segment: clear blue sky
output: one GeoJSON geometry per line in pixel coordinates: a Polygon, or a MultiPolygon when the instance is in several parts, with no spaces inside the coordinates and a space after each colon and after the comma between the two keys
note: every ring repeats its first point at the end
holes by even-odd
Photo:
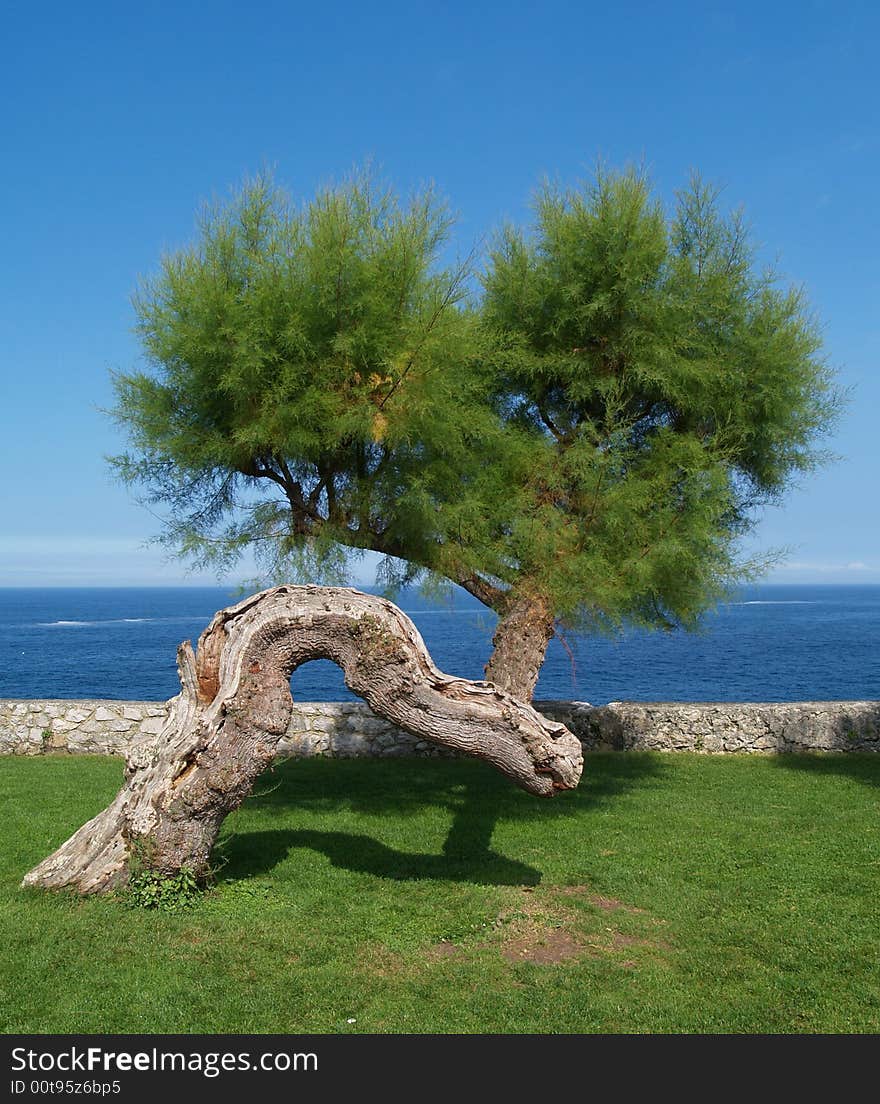
{"type": "Polygon", "coordinates": [[[432,179],[459,212],[458,241],[463,251],[506,218],[525,219],[531,191],[545,173],[569,183],[586,176],[599,155],[613,166],[643,160],[664,197],[684,182],[691,166],[724,185],[730,206],[743,203],[766,252],[792,281],[804,284],[825,329],[827,352],[853,399],[830,445],[842,458],[764,515],[754,544],[791,547],[789,563],[773,580],[880,582],[880,377],[880,286],[877,182],[880,177],[880,9],[871,2],[725,3],[419,3],[158,3],[146,5],[87,3],[6,6],[2,36],[3,171],[0,175],[0,364],[2,368],[2,485],[0,489],[0,585],[173,583],[184,579],[181,567],[140,546],[159,524],[108,476],[103,456],[121,449],[122,441],[98,408],[110,404],[109,369],[133,367],[138,359],[129,298],[139,275],[153,271],[161,253],[191,239],[197,206],[268,163],[293,194],[307,198],[318,185],[371,158],[402,191],[432,179]]]}

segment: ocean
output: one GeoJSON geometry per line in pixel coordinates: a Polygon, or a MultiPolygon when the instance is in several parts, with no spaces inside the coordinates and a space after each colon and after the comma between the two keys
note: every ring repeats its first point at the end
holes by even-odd
{"type": "MultiPolygon", "coordinates": [[[[746,589],[735,599],[708,614],[699,633],[627,632],[616,638],[568,636],[569,653],[557,640],[552,641],[535,696],[542,698],[569,698],[600,704],[615,700],[756,701],[880,699],[880,586],[763,585],[746,589]]],[[[195,640],[216,611],[241,597],[229,588],[0,588],[0,697],[164,700],[178,692],[175,655],[180,640],[195,640]]],[[[467,595],[459,592],[451,603],[434,603],[408,592],[398,602],[416,623],[438,667],[451,674],[479,679],[490,648],[494,617],[467,595]]],[[[331,701],[353,699],[334,664],[322,661],[305,665],[293,675],[292,688],[297,700],[331,701]]]]}

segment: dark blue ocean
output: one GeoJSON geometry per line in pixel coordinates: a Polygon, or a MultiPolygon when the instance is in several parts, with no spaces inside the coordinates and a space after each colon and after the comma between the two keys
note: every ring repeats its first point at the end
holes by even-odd
{"type": "MultiPolygon", "coordinates": [[[[600,704],[613,700],[704,700],[757,701],[880,699],[880,586],[763,586],[751,588],[707,616],[701,633],[627,633],[617,639],[569,637],[573,660],[557,640],[551,644],[537,690],[537,697],[578,699],[600,704]]],[[[175,659],[178,642],[196,639],[215,611],[240,599],[230,588],[188,588],[0,589],[0,697],[164,700],[178,692],[175,659]]],[[[418,626],[438,666],[451,674],[480,679],[489,650],[494,617],[463,592],[450,604],[433,604],[415,593],[398,600],[418,626]]],[[[294,696],[300,700],[340,700],[351,698],[335,665],[318,661],[302,667],[293,677],[294,696]]]]}

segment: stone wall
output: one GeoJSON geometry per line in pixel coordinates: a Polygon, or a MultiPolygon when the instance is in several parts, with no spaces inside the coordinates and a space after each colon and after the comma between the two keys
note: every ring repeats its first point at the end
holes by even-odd
{"type": "MultiPolygon", "coordinates": [[[[599,707],[572,701],[545,701],[535,703],[546,715],[565,722],[581,740],[586,750],[649,750],[712,753],[766,753],[823,751],[880,752],[880,702],[756,703],[614,703],[599,707]]],[[[136,744],[152,740],[161,729],[167,703],[147,702],[0,699],[0,754],[88,753],[121,754],[136,744]]],[[[287,736],[278,744],[281,755],[338,757],[422,755],[439,756],[452,754],[413,737],[373,714],[364,703],[296,703],[287,736]]]]}
{"type": "Polygon", "coordinates": [[[166,702],[137,702],[106,700],[40,700],[0,699],[0,754],[21,754],[32,755],[57,752],[81,754],[120,754],[134,743],[154,738],[162,728],[167,709],[166,702]]]}
{"type": "Polygon", "coordinates": [[[633,750],[688,751],[706,753],[864,752],[880,752],[880,702],[710,703],[650,703],[618,702],[599,707],[573,701],[537,702],[543,713],[563,721],[581,740],[586,750],[633,750]]]}

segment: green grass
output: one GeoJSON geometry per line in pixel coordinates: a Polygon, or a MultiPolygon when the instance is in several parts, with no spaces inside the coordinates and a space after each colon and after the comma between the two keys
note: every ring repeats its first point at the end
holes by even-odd
{"type": "Polygon", "coordinates": [[[179,913],[133,910],[116,898],[87,899],[18,889],[22,874],[110,800],[122,778],[118,760],[54,757],[0,759],[3,837],[0,867],[0,1029],[8,1032],[875,1032],[880,1030],[880,756],[747,758],[627,754],[589,756],[579,791],[546,802],[523,794],[481,763],[414,760],[289,762],[264,778],[245,807],[227,821],[217,853],[217,884],[195,906],[179,913]]]}

